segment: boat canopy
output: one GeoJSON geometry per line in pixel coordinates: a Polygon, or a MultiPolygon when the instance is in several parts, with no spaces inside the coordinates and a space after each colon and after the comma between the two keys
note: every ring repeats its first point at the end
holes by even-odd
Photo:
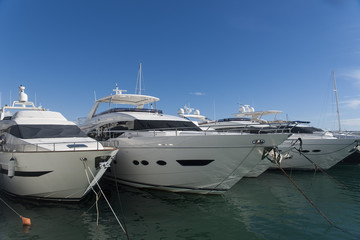
{"type": "Polygon", "coordinates": [[[144,95],[130,94],[117,94],[115,95],[111,95],[97,100],[96,102],[103,103],[110,103],[117,104],[132,105],[137,106],[137,107],[142,109],[143,105],[155,102],[160,100],[159,98],[151,96],[144,95]]]}
{"type": "MultiPolygon", "coordinates": [[[[124,94],[122,93],[127,91],[125,90],[119,90],[117,85],[116,89],[112,90],[115,91],[115,95],[112,95],[101,98],[97,100],[96,101],[87,118],[89,119],[93,117],[95,114],[97,109],[101,102],[102,103],[109,103],[109,105],[114,104],[131,105],[136,106],[137,109],[142,109],[145,104],[155,103],[160,100],[159,98],[151,96],[138,94],[124,94]]],[[[156,109],[156,104],[155,107],[156,109]]]]}
{"type": "MultiPolygon", "coordinates": [[[[252,120],[255,121],[259,121],[262,116],[267,115],[275,114],[276,115],[280,113],[282,113],[282,111],[274,110],[270,110],[266,111],[260,111],[248,112],[232,114],[234,116],[238,117],[242,117],[246,116],[251,117],[252,120]]],[[[275,117],[276,119],[276,116],[275,117]]]]}

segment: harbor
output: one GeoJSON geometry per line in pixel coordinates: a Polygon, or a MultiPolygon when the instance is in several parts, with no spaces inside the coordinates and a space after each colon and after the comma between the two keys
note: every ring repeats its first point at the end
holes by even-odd
{"type": "Polygon", "coordinates": [[[321,239],[360,239],[360,110],[360,44],[360,6],[357,0],[287,1],[196,1],[136,0],[96,1],[0,0],[0,240],[46,239],[191,240],[248,239],[252,240],[321,239]]]}
{"type": "MultiPolygon", "coordinates": [[[[19,86],[19,100],[1,109],[1,149],[0,153],[1,173],[0,179],[3,222],[0,228],[4,228],[2,239],[45,238],[58,239],[209,239],[230,238],[235,235],[244,236],[248,239],[286,239],[297,230],[299,239],[311,238],[314,233],[320,239],[357,238],[359,233],[356,229],[356,211],[348,210],[358,208],[359,180],[357,173],[360,169],[358,146],[359,136],[355,133],[351,135],[327,132],[298,123],[283,121],[270,122],[261,119],[262,112],[240,110],[242,114],[256,115],[258,117],[232,119],[221,126],[227,129],[203,129],[201,123],[190,121],[183,112],[178,117],[164,114],[161,110],[144,108],[145,104],[155,103],[159,98],[145,95],[123,93],[116,85],[115,93],[97,100],[85,121],[77,126],[67,120],[59,113],[35,107],[28,99],[24,86],[19,86]],[[106,102],[109,110],[96,114],[99,104],[106,102]],[[137,106],[134,108],[118,108],[123,103],[137,106]],[[113,109],[110,104],[117,104],[113,109]],[[284,235],[280,234],[280,227],[284,235]]],[[[221,125],[206,121],[216,127],[221,125]]]]}

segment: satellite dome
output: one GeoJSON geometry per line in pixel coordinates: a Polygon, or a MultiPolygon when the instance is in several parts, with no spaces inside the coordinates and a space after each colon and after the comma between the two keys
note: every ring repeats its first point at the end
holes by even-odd
{"type": "Polygon", "coordinates": [[[184,114],[185,112],[183,108],[180,108],[177,113],[178,113],[179,116],[184,116],[184,114]]]}
{"type": "Polygon", "coordinates": [[[25,88],[24,86],[20,85],[19,90],[19,102],[26,102],[28,101],[28,97],[26,93],[24,92],[25,88]]]}

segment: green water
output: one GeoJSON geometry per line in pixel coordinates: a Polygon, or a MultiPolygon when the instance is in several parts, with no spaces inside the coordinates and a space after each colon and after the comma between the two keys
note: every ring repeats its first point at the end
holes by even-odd
{"type": "Polygon", "coordinates": [[[210,239],[321,239],[360,239],[360,165],[338,165],[328,171],[343,187],[327,176],[319,172],[315,174],[310,172],[288,172],[294,181],[334,225],[327,222],[280,171],[265,173],[258,178],[242,180],[224,195],[215,196],[169,193],[165,192],[148,190],[141,190],[123,186],[115,187],[111,182],[102,182],[102,187],[114,210],[126,227],[128,235],[124,234],[104,199],[99,199],[99,223],[97,227],[97,214],[94,195],[79,204],[70,204],[48,203],[10,199],[2,196],[16,211],[25,216],[31,218],[32,224],[31,228],[23,228],[20,218],[0,201],[0,239],[132,239],[187,239],[191,240],[210,239]]]}

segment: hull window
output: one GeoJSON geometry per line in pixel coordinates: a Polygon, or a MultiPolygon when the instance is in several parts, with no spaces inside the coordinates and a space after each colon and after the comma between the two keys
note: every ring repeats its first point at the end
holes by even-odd
{"type": "Polygon", "coordinates": [[[143,160],[142,159],[141,164],[145,165],[145,166],[149,164],[149,162],[145,160],[143,160]]]}
{"type": "MultiPolygon", "coordinates": [[[[15,171],[15,176],[24,177],[39,177],[46,174],[53,172],[51,171],[39,171],[35,172],[21,171],[15,171]]],[[[0,173],[8,175],[6,174],[8,174],[8,170],[4,169],[2,169],[1,168],[0,173]]]]}
{"type": "Polygon", "coordinates": [[[88,146],[84,144],[70,144],[66,146],[69,148],[87,148],[88,146]]]}
{"type": "Polygon", "coordinates": [[[198,160],[176,160],[180,165],[185,166],[205,166],[214,161],[215,160],[211,160],[203,159],[205,160],[200,160],[196,159],[198,160]]]}
{"type": "Polygon", "coordinates": [[[167,164],[166,162],[162,160],[158,160],[157,163],[158,165],[163,166],[167,164]]]}

